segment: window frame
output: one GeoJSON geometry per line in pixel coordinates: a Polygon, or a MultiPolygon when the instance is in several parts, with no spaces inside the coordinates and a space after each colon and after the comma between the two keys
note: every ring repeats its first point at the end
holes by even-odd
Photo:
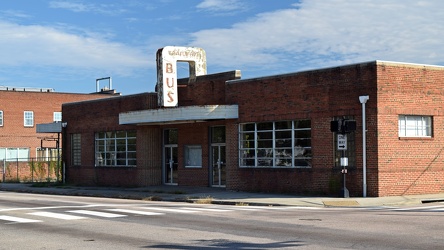
{"type": "Polygon", "coordinates": [[[71,134],[71,164],[75,166],[77,166],[81,165],[81,156],[82,152],[81,141],[82,140],[81,135],[80,133],[73,133],[75,134],[71,134]]]}
{"type": "Polygon", "coordinates": [[[53,113],[53,121],[56,122],[61,122],[62,120],[62,112],[56,111],[54,112],[53,113]]]}
{"type": "Polygon", "coordinates": [[[398,134],[399,138],[432,138],[433,134],[433,116],[421,115],[398,115],[398,134]]]}
{"type": "Polygon", "coordinates": [[[32,111],[24,111],[24,127],[34,127],[34,112],[32,111]],[[27,115],[27,113],[29,116],[29,114],[32,116],[28,117],[27,115]],[[31,122],[30,123],[30,124],[27,123],[31,122]]]}
{"type": "Polygon", "coordinates": [[[239,168],[297,168],[299,169],[312,167],[312,149],[311,120],[305,119],[303,120],[296,120],[274,121],[267,122],[245,123],[239,124],[239,168]]]}
{"type": "Polygon", "coordinates": [[[30,157],[30,148],[24,147],[2,147],[1,149],[0,147],[0,160],[11,161],[17,161],[21,162],[25,161],[29,161],[30,157]],[[24,154],[22,153],[24,152],[26,153],[26,157],[18,157],[24,154]],[[14,154],[16,156],[14,157],[8,157],[12,155],[10,154],[14,154]],[[2,156],[1,154],[5,153],[2,156]]]}
{"type": "Polygon", "coordinates": [[[188,168],[202,168],[202,146],[200,145],[184,145],[184,157],[185,167],[188,168]]]}
{"type": "Polygon", "coordinates": [[[0,127],[3,127],[4,123],[4,114],[3,110],[0,110],[0,127]]]}
{"type": "Polygon", "coordinates": [[[137,141],[136,130],[131,130],[127,131],[104,131],[95,133],[95,167],[136,167],[137,163],[137,141]]]}

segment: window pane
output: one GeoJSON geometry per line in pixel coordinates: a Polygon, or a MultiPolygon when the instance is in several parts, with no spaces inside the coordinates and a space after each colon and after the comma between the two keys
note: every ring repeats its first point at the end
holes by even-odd
{"type": "Polygon", "coordinates": [[[56,122],[61,122],[62,120],[62,112],[54,112],[53,115],[53,121],[56,122]]]}
{"type": "Polygon", "coordinates": [[[33,112],[31,111],[24,111],[24,126],[28,127],[32,127],[34,125],[33,118],[33,112]]]}
{"type": "Polygon", "coordinates": [[[239,149],[240,166],[245,167],[305,167],[310,166],[311,158],[311,120],[303,120],[301,121],[289,121],[267,122],[257,123],[256,125],[252,123],[240,125],[240,132],[239,136],[240,140],[239,149]],[[304,160],[303,163],[294,164],[295,160],[304,160]],[[245,132],[247,130],[250,132],[245,132]]]}
{"type": "Polygon", "coordinates": [[[432,135],[432,117],[430,116],[416,116],[404,115],[400,115],[398,119],[398,126],[399,136],[402,137],[428,137],[432,135]]]}
{"type": "Polygon", "coordinates": [[[176,129],[167,129],[165,130],[164,131],[164,144],[177,144],[178,140],[178,130],[176,129]]]}
{"type": "Polygon", "coordinates": [[[242,124],[241,126],[241,130],[244,131],[255,131],[255,125],[254,123],[251,123],[247,124],[242,124]]]}
{"type": "Polygon", "coordinates": [[[292,121],[284,121],[280,122],[276,122],[275,125],[275,129],[278,130],[283,130],[292,129],[292,121]]]}
{"type": "Polygon", "coordinates": [[[294,129],[295,127],[295,129],[302,128],[307,128],[311,129],[311,121],[309,120],[298,120],[300,121],[295,121],[294,129]]]}
{"type": "Polygon", "coordinates": [[[226,139],[225,138],[225,126],[218,126],[216,127],[212,127],[211,130],[211,142],[214,143],[224,143],[226,139]]]}
{"type": "Polygon", "coordinates": [[[96,161],[96,166],[135,166],[136,158],[136,138],[132,137],[128,138],[127,135],[135,135],[135,131],[112,131],[108,132],[102,132],[96,133],[95,150],[96,161]]]}
{"type": "Polygon", "coordinates": [[[200,167],[202,166],[202,149],[200,145],[197,145],[193,146],[185,146],[185,166],[189,166],[200,167]]]}
{"type": "Polygon", "coordinates": [[[257,125],[257,129],[258,131],[263,130],[273,130],[273,123],[269,122],[265,123],[258,123],[257,125]]]}

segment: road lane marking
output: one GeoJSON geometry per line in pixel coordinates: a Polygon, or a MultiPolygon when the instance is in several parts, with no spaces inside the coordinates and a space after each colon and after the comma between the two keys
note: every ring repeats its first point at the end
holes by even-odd
{"type": "Polygon", "coordinates": [[[157,215],[164,215],[164,213],[150,212],[137,210],[121,209],[106,209],[109,211],[119,212],[132,214],[145,215],[150,215],[148,216],[157,215]]]}
{"type": "Polygon", "coordinates": [[[17,223],[30,223],[41,222],[43,221],[37,220],[29,219],[17,217],[11,216],[1,215],[0,218],[0,220],[2,220],[17,223]]]}
{"type": "Polygon", "coordinates": [[[53,218],[67,220],[72,220],[83,219],[86,217],[83,217],[71,215],[59,213],[49,212],[34,212],[32,213],[28,213],[30,214],[38,216],[53,218]]]}
{"type": "Polygon", "coordinates": [[[183,207],[179,209],[191,210],[202,211],[221,212],[226,212],[235,211],[233,210],[222,209],[210,208],[203,208],[187,207],[183,207]]]}
{"type": "Polygon", "coordinates": [[[186,210],[170,208],[153,207],[142,207],[140,208],[151,210],[166,212],[181,213],[194,213],[199,211],[186,210]]]}
{"type": "Polygon", "coordinates": [[[126,217],[127,215],[111,213],[95,211],[87,210],[73,210],[69,211],[66,211],[70,213],[75,213],[87,215],[91,215],[101,217],[107,218],[111,218],[126,217]]]}

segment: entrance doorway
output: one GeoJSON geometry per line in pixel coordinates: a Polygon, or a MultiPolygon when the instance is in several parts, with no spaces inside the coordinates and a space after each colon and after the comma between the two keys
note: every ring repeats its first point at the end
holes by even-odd
{"type": "Polygon", "coordinates": [[[178,152],[177,137],[178,133],[177,129],[165,129],[164,132],[164,147],[163,168],[164,184],[171,185],[178,185],[178,152]]]}
{"type": "Polygon", "coordinates": [[[225,187],[226,183],[226,163],[225,130],[225,126],[211,127],[211,167],[210,171],[211,177],[211,185],[214,187],[225,187]]]}
{"type": "Polygon", "coordinates": [[[167,184],[177,185],[178,171],[178,159],[177,154],[178,156],[178,150],[177,145],[166,145],[165,147],[164,170],[165,176],[164,183],[167,184]]]}
{"type": "Polygon", "coordinates": [[[212,156],[212,186],[215,187],[225,187],[226,181],[226,165],[225,158],[226,160],[225,151],[225,145],[213,145],[211,146],[212,156]]]}

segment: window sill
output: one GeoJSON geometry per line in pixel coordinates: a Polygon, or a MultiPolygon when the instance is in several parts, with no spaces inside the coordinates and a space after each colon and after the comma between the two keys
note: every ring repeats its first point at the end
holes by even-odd
{"type": "Polygon", "coordinates": [[[399,140],[433,140],[433,137],[399,137],[399,140]]]}

